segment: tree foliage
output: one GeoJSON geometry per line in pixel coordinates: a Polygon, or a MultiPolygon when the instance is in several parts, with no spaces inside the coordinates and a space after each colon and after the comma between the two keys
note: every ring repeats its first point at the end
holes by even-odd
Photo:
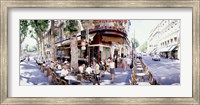
{"type": "Polygon", "coordinates": [[[140,51],[142,52],[146,52],[147,50],[147,41],[140,46],[140,51]]]}
{"type": "Polygon", "coordinates": [[[66,23],[66,25],[64,29],[66,30],[64,31],[74,32],[78,31],[78,21],[76,20],[68,20],[66,23]]]}
{"type": "Polygon", "coordinates": [[[43,35],[47,30],[49,26],[49,20],[30,20],[30,26],[32,27],[33,31],[29,33],[32,33],[31,37],[36,40],[38,45],[38,49],[37,49],[39,54],[40,51],[38,50],[41,50],[41,54],[45,53],[44,52],[43,50],[45,49],[42,50],[43,47],[44,49],[43,44],[44,44],[43,40],[44,36],[43,35]],[[34,32],[35,35],[33,35],[34,32]],[[39,47],[40,45],[40,49],[39,47]]]}
{"type": "Polygon", "coordinates": [[[28,24],[28,20],[20,20],[20,39],[21,43],[22,43],[27,35],[29,23],[28,24]]]}
{"type": "Polygon", "coordinates": [[[49,26],[49,20],[30,20],[30,24],[31,26],[34,30],[38,37],[41,37],[41,34],[47,31],[47,30],[49,26]]]}
{"type": "Polygon", "coordinates": [[[139,41],[137,39],[133,38],[132,39],[133,45],[136,49],[139,45],[139,41]]]}

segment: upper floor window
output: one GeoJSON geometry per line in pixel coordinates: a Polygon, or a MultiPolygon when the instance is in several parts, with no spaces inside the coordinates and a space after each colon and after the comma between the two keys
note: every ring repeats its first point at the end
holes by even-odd
{"type": "Polygon", "coordinates": [[[174,41],[176,42],[177,41],[177,37],[174,37],[174,41]]]}

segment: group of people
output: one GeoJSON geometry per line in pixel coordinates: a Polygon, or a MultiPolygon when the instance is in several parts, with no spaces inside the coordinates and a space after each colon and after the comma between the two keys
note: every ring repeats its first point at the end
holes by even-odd
{"type": "Polygon", "coordinates": [[[79,74],[83,76],[83,74],[87,73],[89,75],[93,75],[93,85],[97,85],[96,84],[100,85],[100,80],[103,76],[104,77],[107,65],[109,67],[109,71],[111,75],[110,74],[111,78],[113,84],[114,80],[115,68],[115,64],[114,61],[110,58],[108,59],[106,63],[102,61],[98,63],[96,59],[94,57],[92,60],[91,66],[87,66],[86,68],[85,64],[80,65],[79,68],[79,74]]]}
{"type": "MultiPolygon", "coordinates": [[[[100,85],[100,80],[105,76],[105,72],[111,73],[110,74],[111,83],[114,83],[115,75],[115,71],[117,67],[121,65],[122,71],[123,72],[130,68],[131,62],[131,58],[126,56],[122,57],[116,56],[112,58],[110,57],[107,59],[99,62],[94,58],[93,58],[91,63],[89,64],[85,63],[81,64],[78,68],[78,72],[77,79],[79,75],[80,77],[81,75],[80,80],[81,81],[86,78],[82,78],[86,75],[84,74],[90,75],[92,78],[93,85],[97,85],[96,84],[100,85]]],[[[59,74],[60,78],[63,79],[67,76],[71,74],[75,74],[73,68],[71,68],[70,63],[71,62],[66,61],[65,60],[63,64],[59,59],[56,61],[49,61],[47,60],[42,62],[42,65],[50,67],[55,73],[58,73],[57,71],[59,71],[59,74]]]]}

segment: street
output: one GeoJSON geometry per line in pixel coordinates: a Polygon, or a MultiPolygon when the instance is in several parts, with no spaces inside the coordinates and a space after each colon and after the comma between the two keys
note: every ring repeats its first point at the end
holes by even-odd
{"type": "Polygon", "coordinates": [[[30,57],[30,61],[27,61],[27,59],[24,61],[20,63],[20,85],[49,85],[47,77],[44,76],[44,75],[39,68],[39,67],[35,62],[32,57],[30,57]]]}
{"type": "Polygon", "coordinates": [[[161,58],[161,60],[159,61],[153,61],[151,57],[149,56],[143,56],[143,60],[146,65],[153,75],[153,77],[157,80],[160,85],[170,85],[175,83],[180,84],[180,61],[178,60],[174,60],[161,58]]]}

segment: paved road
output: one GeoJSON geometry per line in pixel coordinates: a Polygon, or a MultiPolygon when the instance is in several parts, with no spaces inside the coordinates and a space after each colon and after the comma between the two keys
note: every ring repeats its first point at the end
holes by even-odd
{"type": "Polygon", "coordinates": [[[28,61],[26,60],[20,63],[20,84],[21,86],[26,85],[46,85],[50,84],[48,82],[47,76],[46,78],[43,73],[40,70],[38,66],[32,58],[30,58],[30,61],[28,61]]]}
{"type": "Polygon", "coordinates": [[[173,61],[169,59],[165,59],[161,58],[161,61],[152,61],[152,58],[149,56],[143,56],[143,60],[144,62],[152,73],[155,79],[162,85],[170,85],[176,83],[180,83],[180,61],[178,60],[173,60],[173,61]]]}
{"type": "MultiPolygon", "coordinates": [[[[117,68],[115,71],[115,76],[114,83],[111,83],[111,79],[110,74],[109,72],[105,72],[105,76],[101,78],[100,83],[100,85],[129,85],[130,83],[129,84],[129,80],[131,77],[131,72],[132,74],[131,70],[127,70],[123,72],[122,73],[122,68],[117,68]]],[[[90,82],[84,82],[81,84],[86,85],[92,85],[92,83],[90,82]]]]}

